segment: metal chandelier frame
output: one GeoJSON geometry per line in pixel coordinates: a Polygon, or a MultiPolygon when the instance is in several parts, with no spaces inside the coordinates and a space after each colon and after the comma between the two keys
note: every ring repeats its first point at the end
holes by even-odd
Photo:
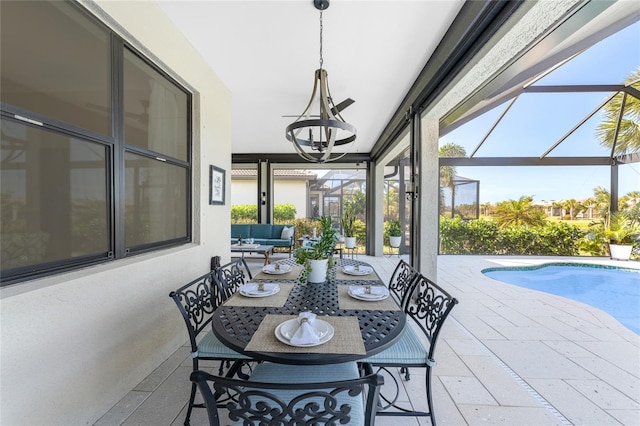
{"type": "Polygon", "coordinates": [[[320,12],[320,68],[315,71],[313,90],[309,101],[304,111],[299,115],[295,121],[286,127],[286,137],[293,145],[300,157],[311,162],[322,163],[335,161],[345,156],[348,152],[332,155],[333,147],[346,145],[355,141],[357,132],[355,127],[345,121],[339,112],[355,102],[350,98],[337,105],[334,104],[328,85],[327,71],[323,68],[322,47],[322,12],[329,7],[329,0],[314,0],[314,5],[320,12]],[[312,109],[317,99],[320,111],[317,119],[312,117],[312,109]],[[317,152],[317,155],[306,151],[305,147],[317,152]],[[345,137],[337,137],[340,132],[346,133],[345,137]],[[308,139],[299,136],[308,132],[308,139]],[[316,138],[314,141],[314,129],[316,129],[316,138]]]}

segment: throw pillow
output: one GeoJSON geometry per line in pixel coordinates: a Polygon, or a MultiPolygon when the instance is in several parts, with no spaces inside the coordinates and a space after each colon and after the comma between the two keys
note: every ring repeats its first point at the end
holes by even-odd
{"type": "Polygon", "coordinates": [[[291,237],[293,237],[294,228],[292,227],[284,227],[282,230],[281,235],[281,239],[291,239],[291,237]]]}

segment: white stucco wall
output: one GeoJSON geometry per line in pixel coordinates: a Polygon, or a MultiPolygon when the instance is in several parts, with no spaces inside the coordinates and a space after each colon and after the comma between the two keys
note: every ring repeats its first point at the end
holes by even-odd
{"type": "Polygon", "coordinates": [[[274,182],[274,204],[293,204],[296,208],[296,218],[307,218],[307,198],[306,181],[298,181],[294,180],[290,181],[278,180],[274,182]]]}
{"type": "Polygon", "coordinates": [[[236,179],[231,181],[231,204],[234,205],[257,204],[257,180],[244,180],[236,179]]]}
{"type": "MultiPolygon", "coordinates": [[[[175,305],[168,295],[170,291],[208,271],[211,255],[229,253],[229,206],[212,206],[208,204],[208,165],[213,164],[226,170],[231,170],[230,113],[231,97],[229,91],[174,28],[153,1],[118,2],[105,0],[96,2],[114,20],[196,91],[194,114],[194,244],[131,258],[3,288],[0,293],[1,343],[0,355],[1,369],[0,425],[78,425],[92,424],[181,345],[187,340],[186,329],[175,305]]],[[[228,201],[231,185],[226,184],[228,201]]]]}

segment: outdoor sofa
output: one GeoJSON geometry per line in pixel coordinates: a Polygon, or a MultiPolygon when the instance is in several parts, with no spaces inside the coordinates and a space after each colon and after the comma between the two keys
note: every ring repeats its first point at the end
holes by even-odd
{"type": "Polygon", "coordinates": [[[245,243],[247,238],[254,238],[253,244],[270,245],[276,247],[285,247],[290,254],[294,246],[294,226],[285,224],[231,224],[231,244],[237,244],[240,236],[245,243]],[[284,228],[287,228],[287,232],[283,232],[284,228]]]}

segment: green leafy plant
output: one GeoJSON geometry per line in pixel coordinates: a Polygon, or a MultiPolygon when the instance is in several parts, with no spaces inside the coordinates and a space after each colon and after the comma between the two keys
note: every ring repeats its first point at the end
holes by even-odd
{"type": "Polygon", "coordinates": [[[295,250],[295,258],[298,264],[305,264],[307,260],[319,260],[331,258],[335,246],[338,240],[338,236],[332,225],[332,221],[330,217],[321,217],[319,220],[322,230],[320,237],[312,247],[301,247],[295,250]]]}
{"type": "Polygon", "coordinates": [[[605,235],[611,244],[628,245],[633,245],[640,235],[640,225],[632,221],[629,214],[625,212],[613,212],[604,222],[605,235]]]}
{"type": "Polygon", "coordinates": [[[402,236],[402,231],[400,221],[397,220],[387,221],[387,228],[386,233],[391,237],[397,237],[402,236]]]}
{"type": "Polygon", "coordinates": [[[343,231],[346,237],[356,237],[356,226],[355,228],[356,218],[351,212],[346,212],[342,215],[341,222],[343,229],[343,231]]]}
{"type": "Polygon", "coordinates": [[[320,237],[313,246],[307,247],[299,247],[294,252],[294,257],[297,263],[306,266],[300,278],[303,283],[311,270],[310,260],[318,260],[329,259],[327,274],[332,266],[333,252],[335,246],[339,238],[338,233],[333,229],[331,217],[321,217],[319,220],[322,231],[320,237]]]}

